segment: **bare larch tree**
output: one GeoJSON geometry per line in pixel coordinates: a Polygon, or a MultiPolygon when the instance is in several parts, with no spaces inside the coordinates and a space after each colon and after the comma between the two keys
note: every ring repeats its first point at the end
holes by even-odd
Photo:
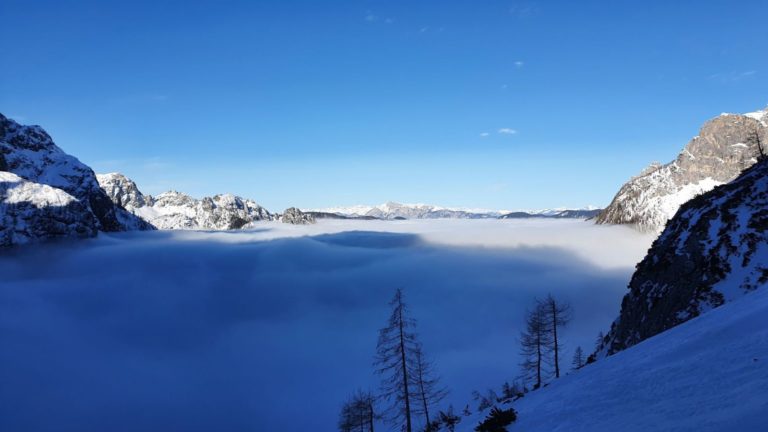
{"type": "Polygon", "coordinates": [[[538,305],[535,309],[527,313],[525,330],[521,334],[520,341],[523,360],[521,366],[526,380],[532,379],[534,383],[533,389],[537,389],[542,385],[543,367],[545,360],[545,353],[552,339],[548,324],[547,316],[543,308],[538,305]]]}
{"type": "Polygon", "coordinates": [[[340,414],[338,426],[341,432],[374,432],[374,424],[378,417],[375,410],[375,397],[369,392],[358,390],[343,405],[340,414]]]}
{"type": "Polygon", "coordinates": [[[572,362],[572,367],[574,370],[579,369],[585,365],[585,359],[583,351],[581,347],[579,346],[575,350],[572,362]]]}
{"type": "Polygon", "coordinates": [[[550,348],[554,355],[555,378],[560,378],[560,360],[559,356],[562,346],[558,333],[558,329],[566,326],[571,321],[571,306],[567,303],[558,301],[550,294],[543,301],[538,301],[537,309],[541,309],[544,316],[547,322],[548,330],[551,334],[550,343],[550,348]]]}
{"type": "Polygon", "coordinates": [[[421,346],[418,346],[415,352],[414,370],[412,374],[417,395],[418,401],[417,407],[413,412],[424,415],[426,424],[425,431],[429,432],[433,430],[433,425],[430,419],[430,408],[442,401],[448,394],[447,389],[440,387],[439,378],[436,374],[434,364],[426,359],[421,346]]]}
{"type": "Polygon", "coordinates": [[[392,311],[387,326],[380,330],[375,361],[376,373],[382,377],[380,396],[390,404],[386,411],[388,419],[393,423],[403,425],[405,432],[412,432],[412,403],[416,394],[412,385],[414,380],[411,374],[416,370],[415,361],[419,345],[415,332],[415,321],[408,316],[408,310],[404,300],[402,290],[398,288],[390,304],[392,311]]]}

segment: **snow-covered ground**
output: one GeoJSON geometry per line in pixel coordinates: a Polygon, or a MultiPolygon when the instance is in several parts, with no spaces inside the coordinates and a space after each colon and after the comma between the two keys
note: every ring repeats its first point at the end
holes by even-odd
{"type": "Polygon", "coordinates": [[[306,227],[264,221],[251,230],[227,232],[168,231],[101,234],[95,239],[5,251],[0,260],[0,430],[72,431],[203,430],[335,431],[338,407],[350,391],[377,385],[371,366],[378,330],[388,318],[388,303],[396,287],[404,288],[426,349],[452,392],[447,401],[459,408],[471,400],[471,391],[495,387],[516,376],[519,360],[516,340],[533,298],[550,293],[573,304],[575,319],[565,332],[566,359],[578,344],[589,350],[598,331],[605,330],[616,315],[635,263],[640,260],[654,238],[624,227],[596,226],[588,222],[569,220],[435,220],[427,221],[325,221],[306,227]]]}
{"type": "Polygon", "coordinates": [[[765,431],[768,404],[768,289],[756,291],[606,359],[563,378],[515,403],[520,420],[508,430],[530,432],[579,431],[632,432],[663,431],[690,432],[729,431],[751,432],[765,431]]]}

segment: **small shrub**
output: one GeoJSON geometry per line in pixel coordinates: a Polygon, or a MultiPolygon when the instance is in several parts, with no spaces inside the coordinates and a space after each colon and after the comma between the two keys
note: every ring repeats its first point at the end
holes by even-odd
{"type": "Polygon", "coordinates": [[[517,419],[517,413],[512,407],[506,410],[502,410],[497,407],[494,407],[489,414],[475,429],[476,432],[505,432],[507,431],[506,427],[512,423],[517,419]]]}

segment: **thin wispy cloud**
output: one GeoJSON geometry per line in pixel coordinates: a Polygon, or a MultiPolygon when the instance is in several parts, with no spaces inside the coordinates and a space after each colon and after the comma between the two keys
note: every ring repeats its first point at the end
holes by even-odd
{"type": "Polygon", "coordinates": [[[377,15],[371,11],[366,11],[366,13],[364,17],[364,20],[368,22],[382,22],[385,24],[390,24],[394,23],[394,19],[389,17],[383,18],[377,15]]]}
{"type": "Polygon", "coordinates": [[[736,82],[752,78],[757,75],[757,70],[748,70],[746,71],[737,72],[735,71],[731,72],[717,73],[709,76],[709,79],[722,82],[736,82]]]}
{"type": "Polygon", "coordinates": [[[519,60],[514,62],[515,67],[518,68],[518,69],[523,67],[524,66],[524,62],[519,60]]]}
{"type": "Polygon", "coordinates": [[[501,128],[497,131],[499,134],[508,135],[512,135],[517,134],[517,130],[510,128],[501,128]]]}
{"type": "Polygon", "coordinates": [[[478,135],[481,137],[488,137],[490,134],[487,132],[483,132],[478,135]]]}
{"type": "Polygon", "coordinates": [[[532,2],[519,2],[509,7],[509,11],[508,9],[510,15],[516,18],[526,18],[536,14],[539,8],[537,4],[532,2]]]}

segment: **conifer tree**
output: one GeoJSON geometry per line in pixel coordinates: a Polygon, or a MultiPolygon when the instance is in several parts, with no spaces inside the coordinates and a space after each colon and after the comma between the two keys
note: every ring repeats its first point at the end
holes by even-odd
{"type": "Polygon", "coordinates": [[[386,411],[389,421],[402,427],[405,432],[413,432],[413,403],[416,399],[417,395],[412,374],[416,369],[416,353],[419,347],[415,331],[415,321],[409,315],[401,288],[397,290],[390,304],[392,311],[386,327],[380,329],[375,360],[376,373],[382,377],[380,396],[390,404],[386,411]]]}
{"type": "Polygon", "coordinates": [[[551,333],[548,329],[548,322],[546,313],[543,308],[537,305],[535,309],[527,313],[525,330],[521,334],[520,340],[521,348],[521,355],[523,358],[521,365],[523,372],[525,378],[534,382],[534,389],[539,388],[543,382],[543,370],[547,348],[552,342],[551,333]]]}
{"type": "Polygon", "coordinates": [[[572,367],[574,370],[579,369],[585,365],[585,360],[583,351],[581,347],[579,346],[575,350],[572,362],[572,367]]]}
{"type": "Polygon", "coordinates": [[[571,321],[571,308],[569,304],[564,302],[558,301],[550,294],[543,300],[537,302],[537,309],[541,309],[541,313],[546,321],[547,331],[551,333],[549,340],[548,348],[554,353],[553,365],[555,370],[555,378],[560,378],[560,354],[562,347],[561,340],[558,333],[558,329],[566,326],[571,321]]]}

